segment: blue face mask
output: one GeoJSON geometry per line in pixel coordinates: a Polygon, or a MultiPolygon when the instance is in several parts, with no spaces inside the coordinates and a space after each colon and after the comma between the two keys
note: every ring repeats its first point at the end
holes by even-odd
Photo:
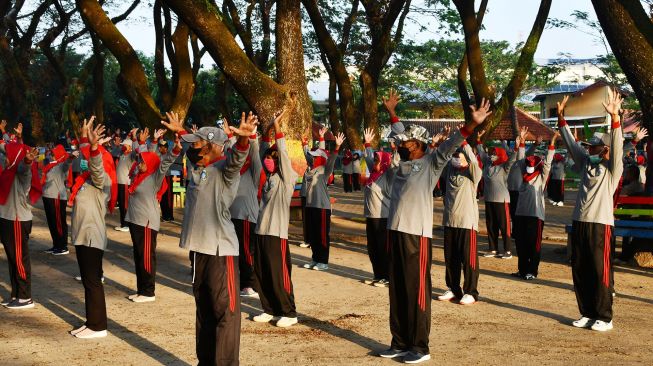
{"type": "Polygon", "coordinates": [[[595,155],[591,155],[589,156],[589,160],[591,164],[598,164],[603,160],[599,154],[595,155]]]}
{"type": "Polygon", "coordinates": [[[80,162],[80,168],[82,172],[87,171],[89,167],[88,166],[88,161],[84,159],[83,158],[80,162]]]}

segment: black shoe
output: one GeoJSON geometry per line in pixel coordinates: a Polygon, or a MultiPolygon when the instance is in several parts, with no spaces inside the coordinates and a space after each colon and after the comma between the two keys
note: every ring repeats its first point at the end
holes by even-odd
{"type": "Polygon", "coordinates": [[[429,360],[431,358],[429,354],[422,354],[418,352],[414,352],[410,351],[406,356],[404,356],[403,362],[409,364],[415,364],[423,362],[429,360]]]}
{"type": "Polygon", "coordinates": [[[390,348],[384,351],[380,352],[379,351],[379,356],[385,358],[391,358],[400,357],[404,356],[408,354],[408,351],[405,351],[392,348],[390,348]]]}
{"type": "Polygon", "coordinates": [[[52,254],[56,249],[57,248],[54,247],[50,248],[44,251],[44,253],[48,254],[52,254]]]}
{"type": "Polygon", "coordinates": [[[34,304],[33,300],[29,299],[31,300],[21,302],[19,299],[16,299],[6,305],[6,308],[11,309],[25,309],[34,308],[34,304]]]}
{"type": "Polygon", "coordinates": [[[56,256],[61,255],[65,255],[69,254],[69,250],[67,248],[61,249],[62,248],[57,248],[52,251],[52,254],[56,256]]]}
{"type": "Polygon", "coordinates": [[[519,272],[513,272],[515,273],[511,273],[511,276],[519,278],[523,278],[525,276],[521,276],[523,275],[519,272]]]}

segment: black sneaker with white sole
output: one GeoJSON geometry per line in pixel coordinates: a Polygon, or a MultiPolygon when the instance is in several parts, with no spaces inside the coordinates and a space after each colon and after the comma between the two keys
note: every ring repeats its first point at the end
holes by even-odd
{"type": "Polygon", "coordinates": [[[48,254],[52,254],[55,250],[57,248],[53,247],[51,248],[50,248],[44,251],[44,253],[48,254]]]}
{"type": "Polygon", "coordinates": [[[52,254],[56,256],[62,255],[66,255],[69,254],[69,250],[65,248],[63,249],[57,248],[52,251],[52,254]]]}
{"type": "Polygon", "coordinates": [[[422,354],[418,352],[408,352],[408,354],[403,358],[403,362],[407,364],[415,364],[419,363],[424,362],[431,359],[431,358],[430,354],[422,354]]]}
{"type": "Polygon", "coordinates": [[[13,301],[6,305],[6,308],[11,309],[27,309],[34,308],[34,304],[33,300],[22,301],[18,299],[13,300],[13,301]]]}
{"type": "Polygon", "coordinates": [[[12,298],[14,297],[7,299],[1,301],[0,304],[2,306],[6,306],[15,300],[17,298],[12,298]]]}
{"type": "Polygon", "coordinates": [[[385,358],[389,358],[402,357],[408,354],[408,351],[400,350],[392,348],[379,352],[379,356],[385,358]]]}

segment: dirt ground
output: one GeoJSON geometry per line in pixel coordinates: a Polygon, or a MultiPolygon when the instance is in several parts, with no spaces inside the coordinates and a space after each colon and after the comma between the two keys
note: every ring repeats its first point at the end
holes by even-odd
{"type": "MultiPolygon", "coordinates": [[[[530,283],[508,276],[516,270],[517,258],[509,260],[480,258],[479,303],[468,307],[433,300],[430,345],[433,364],[577,364],[653,364],[653,292],[653,271],[629,267],[615,268],[615,286],[618,293],[614,305],[614,331],[604,333],[575,329],[568,324],[579,316],[569,269],[563,255],[553,252],[564,245],[564,224],[570,221],[573,202],[569,196],[566,207],[548,207],[540,277],[530,283]]],[[[0,310],[0,365],[196,365],[195,350],[194,302],[191,291],[188,253],[178,248],[179,223],[163,224],[158,241],[157,302],[142,304],[132,303],[125,298],[135,290],[135,279],[129,234],[115,231],[117,214],[107,218],[110,243],[104,258],[109,337],[98,340],[77,340],[66,333],[84,321],[83,287],[73,277],[79,273],[73,249],[70,255],[54,257],[43,253],[51,244],[41,206],[35,208],[34,228],[30,242],[35,309],[20,311],[0,310]]],[[[330,269],[324,273],[297,268],[310,260],[310,250],[291,245],[293,262],[292,275],[300,323],[286,330],[248,320],[261,311],[258,300],[242,300],[241,363],[245,365],[379,365],[396,363],[373,356],[375,352],[386,348],[390,340],[387,290],[366,285],[360,281],[371,277],[371,267],[366,253],[361,194],[344,196],[339,188],[332,190],[339,201],[334,207],[330,269]]],[[[442,202],[436,199],[435,207],[432,274],[434,299],[444,288],[442,233],[436,226],[441,222],[442,202]]],[[[10,290],[5,252],[0,249],[0,297],[7,298],[10,290]]],[[[290,242],[296,244],[301,229],[294,225],[290,242]]],[[[479,251],[487,250],[486,238],[480,235],[479,251]]],[[[481,203],[481,232],[484,232],[484,216],[481,203]]]]}

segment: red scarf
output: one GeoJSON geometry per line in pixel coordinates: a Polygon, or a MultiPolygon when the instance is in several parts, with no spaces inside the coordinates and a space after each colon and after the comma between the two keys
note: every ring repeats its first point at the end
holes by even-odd
{"type": "MultiPolygon", "coordinates": [[[[112,213],[115,207],[118,195],[116,171],[112,156],[104,147],[100,146],[98,148],[102,155],[103,165],[105,172],[109,177],[111,181],[111,192],[108,207],[109,212],[112,213]]],[[[88,171],[82,173],[76,178],[71,191],[71,195],[68,201],[68,206],[73,206],[77,194],[79,190],[90,177],[90,172],[88,171]]],[[[85,160],[90,160],[90,146],[87,145],[79,149],[85,160]]]]}
{"type": "Polygon", "coordinates": [[[241,176],[247,172],[251,165],[251,156],[248,155],[244,164],[241,168],[240,170],[240,174],[241,176]]]}
{"type": "Polygon", "coordinates": [[[492,165],[495,166],[501,165],[508,161],[508,157],[506,152],[504,148],[499,147],[495,147],[494,150],[497,157],[496,161],[492,162],[492,165]]]}
{"type": "Polygon", "coordinates": [[[47,164],[43,169],[43,174],[41,180],[41,185],[45,185],[48,172],[52,169],[65,161],[69,156],[62,145],[56,145],[52,150],[54,160],[47,164]]]}
{"type": "MultiPolygon", "coordinates": [[[[132,166],[130,170],[129,176],[132,176],[134,172],[137,172],[128,189],[130,194],[134,194],[139,185],[152,174],[158,170],[160,166],[160,159],[157,153],[151,152],[143,152],[139,154],[146,166],[146,171],[142,172],[138,171],[139,162],[135,162],[132,166]]],[[[156,195],[157,200],[160,202],[163,195],[168,188],[168,182],[164,179],[156,195]]]]}
{"type": "Polygon", "coordinates": [[[371,172],[369,177],[366,183],[367,186],[369,186],[381,177],[387,170],[391,164],[391,154],[384,152],[379,151],[375,153],[375,154],[380,162],[380,166],[378,170],[374,169],[374,167],[369,167],[371,172]]]}
{"type": "Polygon", "coordinates": [[[348,150],[344,155],[343,160],[343,165],[348,165],[352,162],[353,158],[352,152],[348,150]]]}
{"type": "Polygon", "coordinates": [[[536,156],[533,155],[526,158],[525,157],[526,167],[535,167],[535,171],[531,174],[527,173],[523,173],[523,180],[526,184],[530,182],[534,179],[541,174],[541,170],[542,168],[541,166],[542,160],[540,157],[536,156]]]}
{"type": "MultiPolygon", "coordinates": [[[[5,151],[9,164],[5,169],[0,168],[0,205],[6,204],[10,192],[16,175],[19,163],[24,159],[29,150],[28,146],[21,143],[9,143],[5,145],[5,151]]],[[[31,164],[32,177],[31,182],[31,187],[29,193],[30,202],[33,204],[39,199],[42,193],[42,189],[39,178],[37,164],[31,164]]]]}

